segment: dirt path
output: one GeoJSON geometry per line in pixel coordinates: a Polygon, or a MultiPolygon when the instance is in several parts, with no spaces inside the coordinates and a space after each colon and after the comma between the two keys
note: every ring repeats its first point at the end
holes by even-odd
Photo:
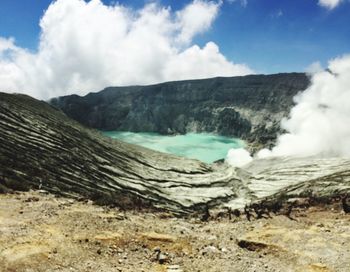
{"type": "Polygon", "coordinates": [[[167,271],[171,272],[204,271],[329,271],[350,271],[350,216],[336,210],[326,211],[314,208],[307,211],[293,213],[295,220],[291,220],[283,216],[276,216],[270,219],[255,220],[251,222],[244,219],[224,219],[207,222],[202,222],[196,219],[180,219],[161,214],[123,212],[65,198],[57,198],[51,195],[35,192],[17,194],[0,195],[0,271],[140,271],[167,271]]]}

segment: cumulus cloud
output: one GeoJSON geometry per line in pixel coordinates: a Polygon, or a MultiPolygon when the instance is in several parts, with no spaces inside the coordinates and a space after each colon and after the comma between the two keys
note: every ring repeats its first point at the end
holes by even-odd
{"type": "Polygon", "coordinates": [[[227,76],[253,73],[251,69],[245,65],[239,64],[232,65],[222,54],[220,54],[218,46],[214,42],[209,42],[202,48],[196,45],[191,47],[169,59],[169,62],[165,68],[164,73],[166,78],[186,79],[191,78],[198,78],[198,75],[203,78],[209,77],[213,75],[213,71],[222,76],[227,76]]]}
{"type": "Polygon", "coordinates": [[[25,52],[19,48],[14,45],[14,39],[4,39],[0,37],[0,84],[4,90],[16,90],[16,83],[14,83],[19,81],[19,77],[20,71],[18,67],[12,60],[12,58],[20,58],[21,55],[25,54],[25,52]]]}
{"type": "Polygon", "coordinates": [[[221,2],[216,3],[212,2],[206,2],[195,0],[193,3],[187,6],[182,10],[176,13],[177,19],[180,25],[180,30],[181,28],[180,34],[178,37],[179,40],[186,43],[191,42],[192,39],[196,34],[205,32],[209,29],[217,15],[218,11],[218,6],[219,8],[221,2]]]}
{"type": "Polygon", "coordinates": [[[270,17],[273,19],[277,19],[283,16],[284,14],[282,10],[280,9],[270,14],[270,17]]]}
{"type": "Polygon", "coordinates": [[[246,7],[248,4],[248,0],[226,0],[230,3],[240,2],[240,3],[242,7],[246,7]]]}
{"type": "Polygon", "coordinates": [[[37,52],[31,53],[24,49],[16,46],[13,39],[0,38],[0,90],[10,92],[24,92],[38,98],[46,99],[51,97],[73,93],[84,94],[90,91],[96,91],[112,85],[148,84],[171,80],[225,76],[244,75],[254,72],[244,64],[236,64],[228,60],[221,54],[217,45],[211,41],[202,48],[193,43],[193,38],[197,35],[206,31],[210,28],[218,13],[221,2],[195,0],[179,11],[173,12],[170,7],[164,7],[154,3],[147,4],[139,10],[134,10],[118,4],[110,6],[104,4],[99,0],[92,0],[88,2],[81,0],[57,0],[50,5],[40,21],[41,32],[40,41],[37,52]]]}
{"type": "Polygon", "coordinates": [[[343,0],[319,0],[318,3],[319,5],[328,9],[333,9],[338,6],[342,1],[343,3],[343,0]]]}

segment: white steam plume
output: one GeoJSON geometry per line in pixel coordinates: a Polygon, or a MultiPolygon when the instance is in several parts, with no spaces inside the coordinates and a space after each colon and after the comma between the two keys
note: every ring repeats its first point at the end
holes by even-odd
{"type": "Polygon", "coordinates": [[[333,156],[350,156],[350,56],[345,56],[330,61],[328,70],[317,73],[313,75],[310,87],[295,98],[297,104],[291,111],[290,118],[282,122],[282,127],[289,132],[282,135],[277,139],[277,144],[272,150],[272,155],[277,156],[310,156],[314,155],[333,156]]]}
{"type": "MultiPolygon", "coordinates": [[[[310,87],[295,97],[296,106],[292,108],[289,118],[282,121],[282,127],[288,132],[278,137],[276,146],[271,150],[263,149],[257,155],[258,159],[271,156],[292,156],[303,157],[316,155],[326,157],[333,157],[337,156],[346,157],[350,157],[350,55],[335,59],[329,62],[329,69],[313,74],[310,87]]],[[[233,161],[232,155],[229,151],[227,159],[228,162],[233,161]]]]}
{"type": "Polygon", "coordinates": [[[318,61],[311,63],[307,68],[306,66],[305,72],[310,75],[317,74],[315,73],[321,72],[325,69],[323,68],[321,63],[318,61]]]}
{"type": "Polygon", "coordinates": [[[226,158],[226,162],[231,165],[237,167],[241,167],[251,162],[253,159],[248,151],[243,148],[240,148],[236,149],[231,149],[229,150],[226,158]]]}
{"type": "Polygon", "coordinates": [[[155,3],[147,4],[140,10],[129,9],[119,4],[111,6],[104,5],[100,0],[92,0],[88,2],[81,0],[57,0],[50,5],[40,22],[41,31],[40,42],[37,52],[31,53],[24,49],[16,46],[13,39],[5,39],[0,37],[0,91],[14,92],[24,92],[37,98],[46,99],[50,97],[73,93],[84,94],[90,91],[96,91],[112,85],[148,84],[171,80],[225,76],[244,75],[254,72],[245,65],[235,64],[229,61],[220,53],[219,49],[215,43],[210,42],[202,48],[191,43],[195,36],[208,30],[217,16],[221,2],[195,0],[179,11],[174,12],[168,7],[163,7],[155,3]]]}

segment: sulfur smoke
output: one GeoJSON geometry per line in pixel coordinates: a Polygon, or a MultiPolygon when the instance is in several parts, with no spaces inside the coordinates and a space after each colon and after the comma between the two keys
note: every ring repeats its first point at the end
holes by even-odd
{"type": "MultiPolygon", "coordinates": [[[[279,136],[275,146],[270,150],[264,149],[257,153],[257,157],[260,158],[272,156],[290,156],[303,157],[315,155],[325,157],[346,156],[350,156],[350,55],[330,60],[328,70],[317,72],[311,76],[311,84],[306,90],[302,92],[294,98],[296,104],[292,109],[288,118],[282,121],[281,126],[288,132],[279,136]]],[[[233,161],[232,156],[240,155],[232,151],[228,153],[227,162],[233,161]]],[[[247,160],[245,155],[243,160],[247,160]]]]}

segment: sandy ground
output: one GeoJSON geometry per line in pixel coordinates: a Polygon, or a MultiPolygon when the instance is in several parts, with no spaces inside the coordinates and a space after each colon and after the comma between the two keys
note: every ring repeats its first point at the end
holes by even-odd
{"type": "Polygon", "coordinates": [[[125,212],[65,198],[58,198],[42,192],[29,192],[17,194],[0,195],[0,271],[146,271],[163,271],[174,272],[197,271],[301,271],[350,271],[350,215],[346,215],[336,209],[311,208],[306,211],[295,211],[291,214],[295,220],[291,220],[284,216],[275,216],[269,219],[254,220],[250,222],[243,217],[231,219],[225,218],[203,222],[197,219],[181,219],[162,213],[125,212]]]}

